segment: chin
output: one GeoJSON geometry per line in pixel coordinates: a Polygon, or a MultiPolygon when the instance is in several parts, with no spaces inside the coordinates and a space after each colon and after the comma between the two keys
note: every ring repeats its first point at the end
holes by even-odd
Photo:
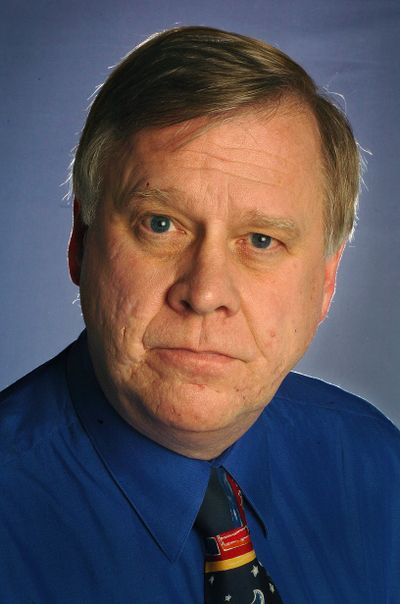
{"type": "Polygon", "coordinates": [[[183,384],[171,391],[153,393],[149,396],[144,396],[141,400],[142,410],[146,416],[148,424],[156,425],[167,430],[185,432],[195,432],[200,433],[237,430],[239,426],[251,424],[262,411],[262,406],[246,406],[242,398],[230,391],[226,392],[219,392],[203,384],[183,384]]]}

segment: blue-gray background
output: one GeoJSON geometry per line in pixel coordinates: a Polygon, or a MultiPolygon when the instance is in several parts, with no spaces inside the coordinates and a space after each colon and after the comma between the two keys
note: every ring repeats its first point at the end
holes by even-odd
{"type": "Polygon", "coordinates": [[[2,134],[1,155],[0,256],[1,262],[0,387],[5,386],[64,347],[81,331],[82,324],[76,288],[68,281],[65,252],[70,226],[70,209],[63,199],[68,162],[84,120],[89,96],[120,58],[152,32],[178,24],[206,24],[236,31],[272,42],[304,65],[321,86],[344,95],[348,114],[361,145],[370,152],[362,197],[359,228],[342,261],[336,296],[328,318],[298,369],[336,383],[367,398],[400,425],[399,267],[400,263],[399,229],[400,221],[399,184],[400,52],[400,4],[398,0],[204,0],[200,3],[187,0],[58,0],[2,0],[0,8],[1,72],[0,118],[2,134]]]}

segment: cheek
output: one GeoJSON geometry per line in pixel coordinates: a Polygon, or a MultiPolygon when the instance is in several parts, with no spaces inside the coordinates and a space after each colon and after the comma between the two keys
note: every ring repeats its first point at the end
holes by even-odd
{"type": "Polygon", "coordinates": [[[322,301],[323,271],[315,268],[306,271],[294,263],[293,265],[281,271],[281,275],[267,278],[257,288],[249,289],[247,297],[248,303],[246,308],[254,337],[258,347],[265,357],[280,356],[284,363],[288,361],[287,356],[302,354],[312,338],[318,325],[322,301]]]}
{"type": "Polygon", "coordinates": [[[147,326],[158,311],[165,298],[165,274],[128,252],[124,246],[109,246],[112,252],[108,254],[95,247],[88,250],[83,267],[81,285],[81,294],[82,308],[86,323],[92,332],[101,333],[105,345],[112,349],[113,354],[119,357],[142,349],[142,336],[147,326]]]}
{"type": "Polygon", "coordinates": [[[294,354],[296,355],[296,362],[303,356],[315,335],[320,321],[323,295],[323,272],[318,269],[306,272],[298,288],[295,310],[292,321],[294,354]]]}

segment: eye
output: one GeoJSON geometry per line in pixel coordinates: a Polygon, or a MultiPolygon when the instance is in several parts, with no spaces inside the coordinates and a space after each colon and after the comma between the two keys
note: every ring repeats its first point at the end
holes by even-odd
{"type": "Polygon", "coordinates": [[[147,221],[148,222],[148,226],[153,232],[158,233],[164,233],[169,231],[173,225],[172,221],[169,217],[161,215],[151,215],[147,221]]]}
{"type": "Polygon", "coordinates": [[[261,233],[251,233],[250,237],[251,243],[254,247],[261,249],[268,249],[274,241],[272,237],[266,235],[261,233]]]}

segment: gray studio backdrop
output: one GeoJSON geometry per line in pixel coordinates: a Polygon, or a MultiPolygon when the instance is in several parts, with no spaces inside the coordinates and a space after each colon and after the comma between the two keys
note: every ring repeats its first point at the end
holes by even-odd
{"type": "Polygon", "coordinates": [[[197,24],[217,26],[264,39],[292,55],[308,69],[321,86],[344,96],[347,111],[361,146],[370,151],[360,212],[360,222],[354,242],[348,247],[342,262],[336,296],[328,318],[298,370],[327,379],[367,398],[400,425],[399,312],[400,219],[399,183],[400,2],[381,0],[204,0],[200,3],[187,0],[58,0],[2,0],[0,8],[2,93],[0,97],[0,119],[2,131],[1,159],[0,252],[1,263],[0,386],[5,386],[59,351],[82,330],[82,322],[76,289],[68,280],[65,249],[70,227],[70,209],[64,199],[67,168],[83,122],[89,96],[108,73],[107,69],[150,33],[178,24],[197,24]]]}

